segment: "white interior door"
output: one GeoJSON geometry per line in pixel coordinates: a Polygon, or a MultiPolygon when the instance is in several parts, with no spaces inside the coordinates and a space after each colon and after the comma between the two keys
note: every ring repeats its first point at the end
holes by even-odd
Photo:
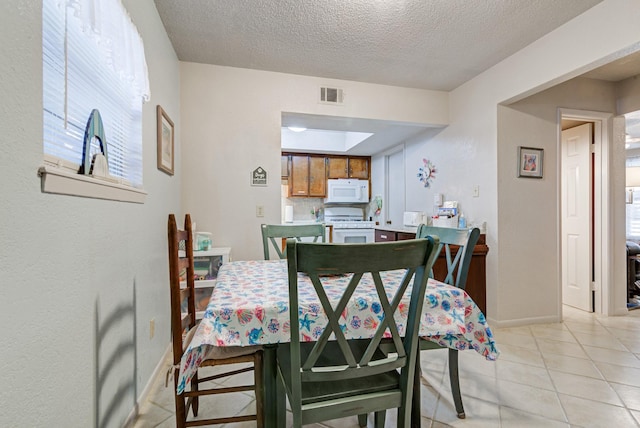
{"type": "Polygon", "coordinates": [[[562,204],[562,287],[563,303],[587,311],[592,312],[592,293],[591,289],[592,275],[592,257],[591,224],[592,220],[591,163],[591,147],[592,123],[587,123],[562,132],[561,200],[562,204]]]}
{"type": "Polygon", "coordinates": [[[401,227],[403,223],[403,214],[405,210],[405,179],[404,156],[404,150],[400,150],[386,156],[386,198],[387,200],[385,214],[386,212],[386,224],[401,227]]]}

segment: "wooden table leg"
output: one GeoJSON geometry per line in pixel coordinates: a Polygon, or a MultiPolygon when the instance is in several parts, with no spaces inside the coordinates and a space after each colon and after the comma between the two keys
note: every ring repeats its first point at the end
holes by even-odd
{"type": "Polygon", "coordinates": [[[264,393],[264,403],[265,407],[264,411],[265,423],[265,428],[279,428],[278,422],[277,387],[277,366],[276,355],[277,345],[264,345],[263,352],[264,393]]]}

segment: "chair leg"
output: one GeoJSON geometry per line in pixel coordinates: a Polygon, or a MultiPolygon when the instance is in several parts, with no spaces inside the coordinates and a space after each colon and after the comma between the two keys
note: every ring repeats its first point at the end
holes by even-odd
{"type": "Polygon", "coordinates": [[[375,412],[374,421],[374,427],[377,428],[384,428],[385,424],[386,414],[386,410],[383,410],[375,412]]]}
{"type": "Polygon", "coordinates": [[[276,373],[275,394],[275,400],[271,398],[275,405],[274,413],[275,419],[275,423],[274,427],[284,427],[286,419],[286,409],[287,395],[283,381],[280,377],[280,375],[276,373]]]}
{"type": "Polygon", "coordinates": [[[454,403],[457,415],[459,419],[464,419],[466,415],[465,414],[462,401],[460,387],[459,383],[458,362],[458,351],[453,349],[449,349],[449,371],[450,381],[454,403]]]}
{"type": "Polygon", "coordinates": [[[367,418],[368,414],[361,414],[359,415],[358,416],[358,422],[360,427],[367,427],[367,418]]]}
{"type": "Polygon", "coordinates": [[[415,370],[414,371],[413,390],[411,408],[411,422],[410,426],[413,428],[420,428],[421,426],[421,376],[420,355],[420,351],[418,350],[416,358],[415,370]]]}
{"type": "MultiPolygon", "coordinates": [[[[197,395],[192,397],[191,408],[192,406],[193,416],[196,417],[198,416],[199,404],[199,398],[197,395]]],[[[192,379],[191,384],[191,391],[198,391],[198,373],[196,372],[192,379]]],[[[188,408],[187,410],[187,415],[188,413],[188,408]]]]}
{"type": "Polygon", "coordinates": [[[174,374],[174,393],[176,412],[175,419],[176,417],[176,428],[185,428],[186,420],[186,415],[184,395],[177,395],[176,393],[178,385],[179,371],[178,369],[175,369],[174,374]]]}

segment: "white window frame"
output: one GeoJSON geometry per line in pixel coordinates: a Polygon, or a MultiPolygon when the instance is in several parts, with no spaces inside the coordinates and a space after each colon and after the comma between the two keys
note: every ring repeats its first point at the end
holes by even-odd
{"type": "MultiPolygon", "coordinates": [[[[139,203],[145,203],[146,193],[142,187],[143,165],[142,158],[142,110],[140,110],[140,124],[139,148],[140,154],[139,169],[134,169],[138,175],[140,182],[137,188],[120,177],[96,177],[77,173],[79,165],[74,162],[59,158],[52,154],[44,153],[43,164],[38,170],[38,174],[41,178],[41,190],[46,193],[51,193],[110,200],[139,203]]],[[[100,15],[100,8],[108,7],[111,13],[118,5],[126,16],[126,11],[119,0],[84,0],[75,3],[81,13],[90,12],[96,16],[100,15]]],[[[136,78],[143,74],[142,78],[136,79],[134,83],[140,89],[141,101],[149,98],[148,81],[144,59],[144,51],[141,43],[134,48],[142,49],[142,55],[138,49],[135,53],[137,57],[142,57],[142,65],[134,70],[136,78]]],[[[58,6],[67,7],[65,0],[44,0],[44,3],[56,1],[58,6]]],[[[97,32],[92,28],[87,32],[95,37],[97,32]]],[[[131,22],[134,37],[139,37],[135,28],[131,22]]],[[[92,43],[91,37],[86,37],[87,44],[92,43]]],[[[43,44],[46,36],[43,28],[43,44]]],[[[115,38],[109,40],[102,38],[102,42],[117,39],[115,38]]],[[[120,49],[117,54],[125,54],[120,49]]],[[[96,28],[101,25],[105,23],[97,23],[96,28]]],[[[45,19],[45,12],[43,8],[43,19],[45,19]]],[[[120,10],[116,9],[116,17],[120,10]]],[[[88,119],[90,111],[86,113],[88,119]]],[[[83,25],[88,23],[83,20],[83,25]]],[[[94,21],[87,24],[93,25],[94,21]]],[[[123,69],[118,69],[121,74],[123,69]]]]}
{"type": "MultiPolygon", "coordinates": [[[[625,204],[626,213],[625,220],[625,233],[627,239],[640,240],[640,187],[629,187],[632,191],[632,204],[625,204]]],[[[626,160],[626,167],[640,167],[640,155],[628,157],[626,160]]]]}

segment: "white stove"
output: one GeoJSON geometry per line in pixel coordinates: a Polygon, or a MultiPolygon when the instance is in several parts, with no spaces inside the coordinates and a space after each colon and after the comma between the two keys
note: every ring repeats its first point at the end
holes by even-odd
{"type": "Polygon", "coordinates": [[[325,207],[324,212],[324,218],[325,224],[333,226],[333,242],[340,243],[359,243],[374,242],[374,222],[370,221],[364,220],[364,212],[362,208],[352,207],[325,207]]]}

